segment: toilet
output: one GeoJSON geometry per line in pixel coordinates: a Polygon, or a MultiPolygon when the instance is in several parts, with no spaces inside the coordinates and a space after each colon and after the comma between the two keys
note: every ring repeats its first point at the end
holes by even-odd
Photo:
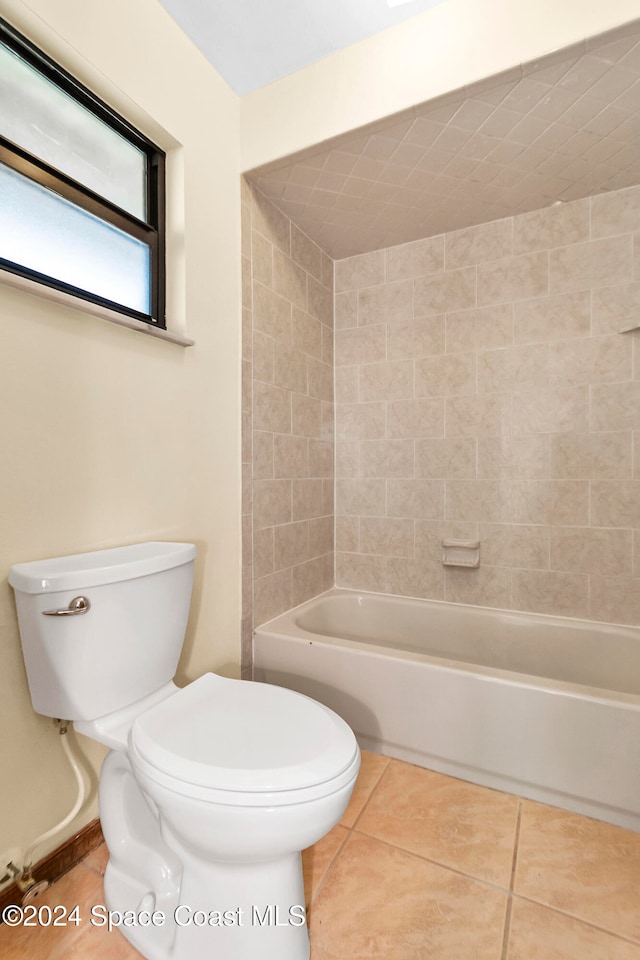
{"type": "Polygon", "coordinates": [[[33,706],[39,714],[73,721],[75,730],[110,747],[101,771],[99,793],[100,818],[110,857],[104,878],[106,905],[98,905],[94,922],[106,925],[109,910],[119,929],[144,957],[158,960],[308,960],[309,949],[300,851],[315,843],[337,824],[348,805],[361,758],[352,730],[333,711],[306,697],[277,686],[233,680],[209,672],[181,689],[173,682],[188,619],[196,550],[191,543],[151,542],[12,566],[9,581],[15,593],[25,663],[33,706]]]}

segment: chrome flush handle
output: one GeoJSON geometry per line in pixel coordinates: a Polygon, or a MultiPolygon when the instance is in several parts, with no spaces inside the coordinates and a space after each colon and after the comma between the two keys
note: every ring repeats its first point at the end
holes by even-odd
{"type": "Polygon", "coordinates": [[[42,614],[48,616],[72,616],[85,614],[91,609],[91,604],[89,599],[83,596],[79,596],[70,601],[69,607],[55,610],[48,610],[42,611],[42,614]]]}

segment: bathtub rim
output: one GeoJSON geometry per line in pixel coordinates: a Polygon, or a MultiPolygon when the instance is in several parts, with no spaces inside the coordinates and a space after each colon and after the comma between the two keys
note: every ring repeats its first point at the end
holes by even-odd
{"type": "Polygon", "coordinates": [[[460,661],[367,641],[359,641],[307,631],[297,625],[294,618],[302,608],[309,608],[333,596],[362,597],[415,602],[429,606],[447,607],[484,614],[496,613],[511,616],[520,616],[551,624],[570,624],[583,625],[591,629],[611,627],[637,633],[640,643],[640,627],[630,625],[535,613],[524,611],[467,604],[336,587],[327,590],[254,627],[252,636],[285,637],[330,648],[341,646],[365,656],[373,656],[377,659],[406,660],[429,664],[454,673],[473,673],[486,682],[512,683],[580,699],[611,704],[640,711],[640,695],[532,674],[481,665],[468,661],[460,661]]]}

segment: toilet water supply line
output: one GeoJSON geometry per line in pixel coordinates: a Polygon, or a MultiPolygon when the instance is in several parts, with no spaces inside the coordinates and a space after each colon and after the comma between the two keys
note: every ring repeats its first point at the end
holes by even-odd
{"type": "Polygon", "coordinates": [[[77,783],[78,793],[75,803],[67,815],[57,824],[34,840],[25,852],[23,869],[20,875],[16,870],[16,883],[24,895],[23,905],[45,890],[49,885],[47,881],[38,882],[32,877],[33,855],[36,848],[63,830],[76,816],[80,810],[86,798],[86,790],[84,778],[77,758],[74,754],[73,747],[67,735],[68,731],[69,721],[63,720],[53,720],[59,731],[64,752],[73,771],[77,783]]]}

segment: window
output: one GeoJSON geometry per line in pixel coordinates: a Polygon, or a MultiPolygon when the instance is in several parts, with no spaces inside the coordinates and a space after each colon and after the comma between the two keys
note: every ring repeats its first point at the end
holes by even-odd
{"type": "Polygon", "coordinates": [[[164,153],[0,18],[0,268],[165,329],[164,153]]]}

